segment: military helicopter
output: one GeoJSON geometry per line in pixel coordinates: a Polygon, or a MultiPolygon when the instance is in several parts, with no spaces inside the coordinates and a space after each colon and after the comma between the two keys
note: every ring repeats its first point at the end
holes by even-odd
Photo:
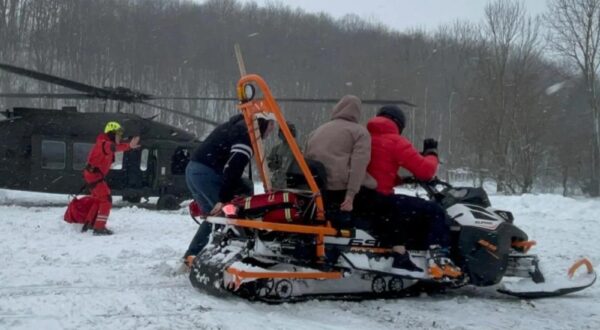
{"type": "MultiPolygon", "coordinates": [[[[147,118],[131,113],[79,112],[76,107],[64,107],[60,109],[48,109],[17,107],[4,111],[0,124],[0,188],[56,193],[73,194],[79,192],[83,183],[81,173],[86,164],[87,156],[97,136],[107,121],[117,121],[123,125],[127,136],[140,135],[143,147],[128,153],[118,153],[107,180],[115,195],[122,195],[124,200],[135,203],[140,202],[141,198],[158,197],[157,209],[175,209],[184,199],[191,198],[185,183],[184,173],[190,153],[199,142],[195,136],[181,129],[155,121],[153,117],[147,118]]],[[[35,71],[6,64],[0,64],[0,69],[16,74],[73,89],[82,93],[59,94],[41,93],[2,93],[0,97],[23,98],[99,99],[114,100],[125,103],[138,103],[199,121],[214,125],[219,123],[201,117],[149,103],[156,97],[121,87],[115,88],[100,88],[35,71]]]]}
{"type": "MultiPolygon", "coordinates": [[[[127,136],[140,135],[143,148],[123,154],[119,152],[106,179],[114,195],[121,195],[125,201],[137,203],[143,198],[158,197],[157,209],[176,209],[183,200],[191,198],[185,182],[185,169],[192,151],[200,142],[195,136],[181,129],[156,121],[154,117],[147,118],[131,113],[79,112],[76,107],[64,107],[60,109],[49,109],[16,107],[5,111],[0,120],[0,188],[52,193],[75,194],[83,188],[82,171],[86,164],[88,152],[93,145],[97,135],[108,121],[117,121],[123,125],[127,136]]],[[[112,100],[129,104],[138,104],[213,125],[220,123],[187,113],[150,103],[152,100],[171,99],[228,101],[240,102],[237,97],[163,97],[147,94],[122,87],[97,87],[21,67],[0,63],[0,70],[72,89],[80,93],[0,93],[0,97],[9,98],[95,99],[112,100]]],[[[339,99],[331,98],[317,99],[295,98],[280,98],[278,102],[323,103],[336,103],[339,99]]],[[[415,106],[403,100],[363,100],[363,104],[382,104],[393,103],[415,106]]]]}

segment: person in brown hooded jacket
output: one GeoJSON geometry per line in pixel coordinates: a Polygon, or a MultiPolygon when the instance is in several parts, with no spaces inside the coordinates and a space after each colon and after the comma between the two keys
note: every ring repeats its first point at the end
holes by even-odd
{"type": "Polygon", "coordinates": [[[346,95],[334,106],[330,121],[322,125],[310,134],[306,145],[305,158],[318,161],[324,165],[327,175],[326,189],[322,192],[328,215],[332,220],[341,222],[350,221],[350,213],[353,209],[354,198],[367,178],[366,170],[370,161],[371,151],[371,137],[365,126],[359,123],[361,112],[361,102],[359,98],[353,95],[346,95]]]}

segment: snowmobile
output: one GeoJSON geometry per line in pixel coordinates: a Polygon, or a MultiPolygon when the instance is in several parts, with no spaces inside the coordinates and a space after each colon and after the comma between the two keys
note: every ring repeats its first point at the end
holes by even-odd
{"type": "Polygon", "coordinates": [[[510,212],[493,208],[484,190],[480,188],[456,187],[436,179],[429,182],[416,182],[426,191],[429,198],[443,206],[452,224],[452,260],[461,270],[460,274],[433,273],[428,266],[429,252],[425,249],[409,251],[411,260],[423,271],[402,272],[392,268],[391,247],[383,244],[382,233],[374,232],[368,225],[369,221],[355,222],[352,226],[334,225],[326,217],[322,198],[319,192],[323,179],[323,169],[313,162],[304,159],[265,81],[259,75],[244,75],[238,83],[239,108],[244,115],[253,147],[256,161],[266,194],[237,198],[224,206],[222,216],[206,216],[203,220],[214,224],[210,242],[196,257],[191,265],[190,280],[194,287],[219,295],[228,292],[248,299],[274,303],[298,301],[309,299],[357,299],[406,296],[427,290],[447,290],[467,285],[482,286],[498,285],[499,292],[521,298],[538,298],[558,296],[582,290],[594,284],[596,274],[590,261],[585,258],[575,262],[568,272],[569,280],[555,282],[547,280],[539,265],[538,256],[527,253],[536,243],[514,224],[514,217],[510,212]],[[272,190],[261,141],[254,115],[260,112],[273,113],[296,161],[295,181],[305,184],[304,189],[272,190]],[[255,97],[257,86],[262,93],[262,98],[255,97]],[[587,269],[585,273],[576,271],[583,266],[587,269]],[[520,281],[502,281],[512,277],[520,281]]]}

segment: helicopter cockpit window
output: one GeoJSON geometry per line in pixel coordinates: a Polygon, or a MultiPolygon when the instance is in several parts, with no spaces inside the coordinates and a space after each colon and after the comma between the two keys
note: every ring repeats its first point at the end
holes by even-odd
{"type": "Polygon", "coordinates": [[[44,169],[65,169],[66,150],[66,146],[65,142],[59,141],[43,140],[41,147],[41,167],[44,169]]]}
{"type": "Polygon", "coordinates": [[[87,159],[89,152],[94,145],[91,143],[73,143],[73,165],[72,163],[73,170],[83,170],[87,162],[87,159]]]}
{"type": "Polygon", "coordinates": [[[123,152],[117,152],[113,155],[115,156],[114,161],[111,166],[111,170],[122,170],[123,168],[123,152]]]}
{"type": "Polygon", "coordinates": [[[146,171],[148,167],[148,162],[149,150],[147,149],[143,149],[141,153],[140,166],[140,170],[142,171],[146,171]]]}

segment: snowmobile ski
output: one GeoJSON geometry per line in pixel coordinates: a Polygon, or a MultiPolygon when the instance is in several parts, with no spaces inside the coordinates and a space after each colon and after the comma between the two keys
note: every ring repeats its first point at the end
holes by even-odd
{"type": "Polygon", "coordinates": [[[584,258],[577,261],[571,267],[568,272],[568,278],[559,280],[546,280],[537,284],[533,279],[522,279],[517,282],[513,282],[503,283],[502,287],[497,290],[498,292],[524,299],[535,299],[562,296],[563,295],[580,291],[592,286],[596,280],[596,274],[590,261],[584,258]],[[586,266],[587,272],[575,277],[575,271],[582,266],[586,266]]]}

